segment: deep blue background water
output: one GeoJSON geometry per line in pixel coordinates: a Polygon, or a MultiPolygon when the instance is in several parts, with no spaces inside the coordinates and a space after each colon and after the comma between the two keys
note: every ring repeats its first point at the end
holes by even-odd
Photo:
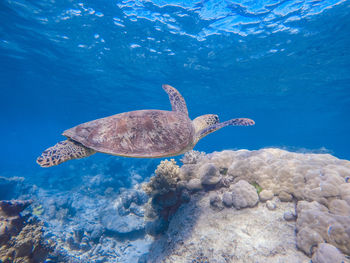
{"type": "Polygon", "coordinates": [[[217,150],[242,148],[253,149],[270,146],[286,147],[295,150],[329,151],[340,158],[350,159],[349,124],[350,99],[350,1],[329,0],[325,1],[277,1],[273,0],[257,1],[185,1],[173,0],[131,1],[1,0],[0,5],[0,110],[1,130],[0,172],[40,170],[34,161],[41,151],[63,139],[60,134],[64,130],[80,123],[121,112],[140,109],[170,109],[170,103],[160,84],[166,83],[175,86],[186,99],[191,118],[208,113],[217,113],[222,121],[236,117],[248,117],[256,120],[256,127],[228,127],[208,136],[197,144],[196,149],[211,152],[217,150]]]}

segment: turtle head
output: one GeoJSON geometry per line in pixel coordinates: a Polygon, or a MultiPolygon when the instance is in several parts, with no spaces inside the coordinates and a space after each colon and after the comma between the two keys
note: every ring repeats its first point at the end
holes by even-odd
{"type": "Polygon", "coordinates": [[[220,122],[219,119],[218,115],[214,114],[205,114],[207,115],[203,115],[196,118],[191,122],[193,123],[195,130],[195,139],[194,144],[196,144],[201,138],[205,136],[200,136],[201,132],[202,131],[207,128],[211,126],[220,122]]]}
{"type": "Polygon", "coordinates": [[[233,119],[223,122],[220,123],[217,115],[203,115],[193,120],[193,124],[195,129],[195,136],[193,142],[193,146],[202,138],[211,133],[224,127],[229,126],[250,126],[255,125],[255,123],[252,119],[244,118],[237,118],[233,119]]]}

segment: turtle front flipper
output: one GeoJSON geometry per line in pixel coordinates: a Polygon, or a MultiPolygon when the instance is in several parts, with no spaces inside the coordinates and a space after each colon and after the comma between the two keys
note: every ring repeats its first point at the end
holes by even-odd
{"type": "Polygon", "coordinates": [[[171,101],[172,109],[173,111],[182,113],[186,115],[188,115],[188,112],[185,100],[184,99],[180,93],[173,87],[169,85],[165,84],[161,86],[167,93],[169,97],[170,103],[171,101]]]}
{"type": "Polygon", "coordinates": [[[233,119],[220,123],[216,123],[200,130],[196,135],[196,142],[197,142],[202,138],[207,135],[215,131],[227,126],[250,126],[255,124],[256,123],[252,120],[247,118],[235,118],[237,119],[233,119]]]}
{"type": "Polygon", "coordinates": [[[95,153],[95,151],[91,149],[86,147],[79,143],[69,139],[68,140],[62,141],[44,151],[41,156],[37,158],[36,162],[42,167],[49,167],[57,165],[61,163],[69,160],[82,158],[87,157],[95,153]]]}

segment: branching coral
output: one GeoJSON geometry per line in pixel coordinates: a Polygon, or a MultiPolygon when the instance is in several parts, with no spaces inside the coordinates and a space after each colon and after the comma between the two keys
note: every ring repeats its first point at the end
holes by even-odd
{"type": "Polygon", "coordinates": [[[175,191],[177,182],[180,180],[179,177],[180,169],[175,160],[171,158],[170,162],[169,160],[163,160],[158,166],[155,172],[156,175],[150,179],[150,182],[144,186],[144,189],[146,193],[152,196],[158,194],[162,195],[167,193],[171,191],[175,191]]]}
{"type": "Polygon", "coordinates": [[[180,169],[175,159],[161,161],[155,172],[155,176],[151,178],[149,183],[143,186],[144,191],[151,196],[151,198],[145,208],[145,217],[150,220],[146,225],[146,232],[151,235],[156,235],[165,231],[168,225],[169,218],[177,209],[186,198],[182,198],[181,191],[178,192],[177,185],[180,180],[180,169]]]}

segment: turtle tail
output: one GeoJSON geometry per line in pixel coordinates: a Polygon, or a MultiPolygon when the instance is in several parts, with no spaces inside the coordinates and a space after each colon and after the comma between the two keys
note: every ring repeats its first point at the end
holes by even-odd
{"type": "Polygon", "coordinates": [[[41,156],[37,158],[36,162],[42,167],[49,167],[57,165],[61,163],[69,160],[83,158],[91,155],[95,153],[95,151],[91,149],[86,147],[79,143],[69,139],[59,142],[55,145],[49,148],[43,152],[41,156]]]}

